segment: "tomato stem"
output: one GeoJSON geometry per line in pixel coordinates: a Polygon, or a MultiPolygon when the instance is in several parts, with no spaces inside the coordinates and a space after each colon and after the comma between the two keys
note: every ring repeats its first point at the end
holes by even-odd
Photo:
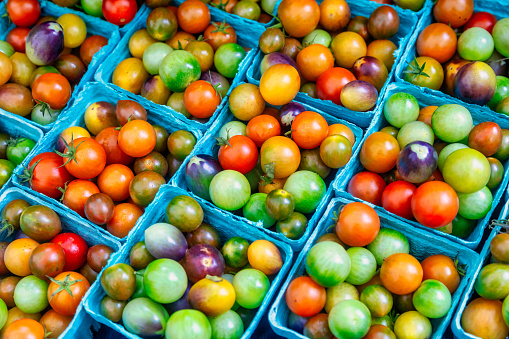
{"type": "Polygon", "coordinates": [[[410,69],[403,71],[403,73],[408,74],[413,74],[412,82],[417,76],[429,77],[427,78],[431,77],[426,73],[424,71],[426,65],[425,61],[422,66],[419,65],[417,60],[415,56],[414,55],[414,60],[408,64],[410,68],[410,69]]]}
{"type": "Polygon", "coordinates": [[[84,140],[79,143],[75,148],[74,145],[74,138],[72,133],[71,137],[71,141],[70,146],[62,136],[61,138],[64,143],[66,148],[66,152],[64,153],[60,152],[56,150],[54,151],[63,158],[67,158],[67,161],[58,168],[65,166],[71,162],[71,161],[75,161],[77,165],[79,163],[78,162],[76,158],[76,153],[79,147],[84,141],[84,140]]]}
{"type": "Polygon", "coordinates": [[[76,283],[83,281],[83,279],[80,279],[72,281],[70,279],[70,275],[72,274],[68,274],[63,281],[56,280],[51,277],[47,276],[51,282],[55,283],[59,286],[55,292],[51,295],[50,300],[57,294],[62,291],[66,291],[68,293],[74,298],[74,296],[70,287],[76,283]]]}
{"type": "Polygon", "coordinates": [[[23,173],[17,176],[20,179],[21,183],[29,182],[30,188],[32,188],[32,182],[33,174],[34,170],[37,165],[42,159],[43,158],[41,158],[30,167],[28,168],[24,165],[22,163],[23,169],[23,173]]]}
{"type": "Polygon", "coordinates": [[[274,184],[273,179],[274,179],[275,171],[275,162],[273,162],[263,165],[264,169],[265,175],[264,175],[260,177],[261,181],[260,186],[265,186],[269,184],[274,184]]]}
{"type": "Polygon", "coordinates": [[[226,3],[222,3],[224,2],[221,0],[219,2],[219,4],[211,3],[210,5],[219,9],[223,11],[226,11],[226,6],[228,5],[229,1],[229,0],[226,1],[226,3]]]}

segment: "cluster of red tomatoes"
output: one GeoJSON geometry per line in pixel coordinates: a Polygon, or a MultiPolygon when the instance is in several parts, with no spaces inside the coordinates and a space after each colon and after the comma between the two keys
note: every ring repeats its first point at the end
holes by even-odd
{"type": "Polygon", "coordinates": [[[374,209],[363,203],[353,202],[342,207],[334,232],[322,235],[308,252],[305,259],[306,276],[297,277],[291,281],[286,292],[286,303],[291,312],[288,317],[288,327],[311,338],[405,338],[429,338],[433,334],[430,319],[436,319],[445,316],[451,308],[451,296],[457,289],[460,283],[460,272],[451,258],[440,254],[428,256],[421,263],[411,254],[412,250],[407,238],[399,231],[389,228],[380,228],[380,220],[374,209]]]}
{"type": "Polygon", "coordinates": [[[217,158],[204,154],[193,156],[186,167],[185,179],[189,189],[199,197],[211,201],[220,208],[231,211],[243,209],[243,215],[251,221],[263,223],[263,227],[268,228],[276,225],[276,230],[291,239],[299,239],[305,232],[308,220],[304,214],[313,213],[325,195],[327,188],[324,181],[334,169],[338,169],[346,165],[350,159],[355,141],[355,136],[348,126],[341,124],[329,125],[327,121],[321,114],[308,110],[300,103],[292,102],[278,109],[267,107],[258,87],[252,84],[244,83],[235,88],[231,94],[229,104],[232,114],[241,121],[234,120],[223,125],[218,134],[219,147],[217,158]]]}
{"type": "Polygon", "coordinates": [[[502,233],[495,236],[492,240],[490,244],[491,263],[482,268],[476,279],[474,287],[478,297],[473,300],[468,304],[463,312],[461,319],[461,325],[464,331],[480,338],[506,338],[509,334],[509,240],[509,234],[502,233]]]}
{"type": "Polygon", "coordinates": [[[247,239],[229,234],[220,234],[214,227],[204,222],[204,212],[196,200],[186,195],[173,197],[166,209],[166,223],[162,222],[154,224],[145,230],[144,240],[134,244],[129,253],[129,264],[119,263],[106,268],[101,277],[101,285],[106,294],[100,302],[100,313],[113,322],[122,322],[127,331],[142,337],[159,337],[174,338],[185,334],[193,338],[223,338],[240,339],[262,303],[270,287],[269,277],[277,274],[283,266],[283,258],[278,248],[269,240],[257,240],[250,243],[247,239]]]}
{"type": "Polygon", "coordinates": [[[384,116],[389,125],[367,137],[360,151],[360,161],[367,171],[356,174],[349,182],[347,190],[353,196],[383,207],[390,212],[407,219],[415,219],[424,226],[436,228],[465,239],[476,226],[477,220],[486,216],[491,210],[493,198],[491,191],[497,189],[504,176],[504,165],[500,162],[509,158],[508,130],[502,129],[495,122],[481,122],[475,126],[470,112],[462,106],[455,104],[425,107],[419,110],[419,104],[416,98],[409,94],[400,92],[392,95],[388,98],[383,109],[384,116]]]}
{"type": "Polygon", "coordinates": [[[169,135],[163,127],[147,122],[147,111],[139,103],[129,100],[119,100],[116,105],[102,101],[91,104],[84,114],[86,128],[73,126],[62,131],[55,146],[56,152],[46,152],[36,155],[30,162],[22,178],[29,182],[31,189],[56,199],[61,198],[62,203],[83,217],[98,225],[104,225],[109,232],[119,238],[125,237],[133,227],[145,208],[152,202],[160,187],[166,183],[165,175],[174,173],[196,144],[196,137],[188,131],[178,130],[169,135]],[[170,153],[165,157],[166,152],[170,153]]]}
{"type": "Polygon", "coordinates": [[[508,68],[505,58],[509,56],[509,17],[498,21],[494,15],[487,12],[474,12],[474,0],[438,0],[434,6],[433,15],[436,22],[432,23],[421,31],[417,39],[416,46],[417,57],[409,64],[404,72],[404,79],[416,85],[442,91],[467,102],[480,105],[487,105],[492,109],[500,113],[509,114],[509,99],[503,100],[509,96],[509,87],[508,68]]]}
{"type": "Polygon", "coordinates": [[[99,35],[94,35],[87,37],[87,28],[85,23],[79,16],[70,13],[64,14],[57,18],[47,16],[40,18],[41,8],[38,0],[9,0],[6,5],[9,18],[17,26],[8,33],[5,41],[0,41],[0,108],[12,113],[26,117],[30,115],[30,119],[41,125],[47,125],[57,120],[59,113],[67,104],[71,96],[73,87],[79,83],[92,59],[95,53],[108,43],[108,39],[99,35]]]}
{"type": "Polygon", "coordinates": [[[355,111],[368,111],[375,107],[378,95],[388,78],[388,74],[394,63],[393,54],[397,47],[390,39],[398,32],[400,20],[398,13],[391,6],[382,6],[375,9],[369,18],[358,16],[351,18],[350,6],[343,0],[325,0],[318,5],[314,0],[297,1],[283,0],[277,10],[284,32],[290,36],[286,37],[281,29],[275,27],[267,29],[260,38],[259,44],[262,52],[266,54],[260,65],[261,80],[260,85],[264,99],[272,105],[281,105],[287,103],[293,99],[299,91],[306,93],[312,97],[331,101],[355,111]],[[323,28],[317,30],[318,23],[323,28]],[[301,42],[296,38],[303,38],[301,42]],[[344,31],[335,35],[339,31],[344,31]]]}
{"type": "Polygon", "coordinates": [[[42,205],[30,205],[26,200],[16,199],[6,204],[2,211],[2,223],[10,233],[15,232],[15,241],[0,243],[0,273],[3,277],[0,283],[0,327],[3,338],[44,338],[46,333],[51,332],[50,338],[57,338],[69,325],[83,297],[101,270],[105,267],[114,249],[102,244],[89,247],[82,237],[74,233],[61,233],[62,229],[61,221],[57,213],[50,208],[42,205]]]}
{"type": "Polygon", "coordinates": [[[207,119],[211,117],[230,88],[230,79],[235,77],[240,64],[246,55],[246,50],[237,43],[237,34],[234,28],[226,22],[211,22],[210,10],[204,2],[197,0],[187,0],[178,7],[157,7],[148,15],[145,28],[139,30],[132,35],[129,41],[129,49],[132,57],[124,60],[118,64],[112,76],[112,83],[135,94],[139,94],[155,103],[168,106],[187,117],[195,119],[207,119]]]}
{"type": "Polygon", "coordinates": [[[138,4],[136,0],[126,0],[122,1],[114,0],[104,0],[100,1],[90,0],[52,0],[52,2],[62,7],[67,7],[75,9],[78,8],[87,14],[96,17],[104,17],[109,22],[115,25],[124,26],[133,20],[138,10],[138,4]]]}

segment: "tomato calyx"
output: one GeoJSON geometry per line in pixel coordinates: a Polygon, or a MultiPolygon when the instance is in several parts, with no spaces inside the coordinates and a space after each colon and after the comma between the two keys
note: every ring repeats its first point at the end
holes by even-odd
{"type": "Polygon", "coordinates": [[[466,272],[466,266],[464,263],[463,265],[459,264],[459,252],[454,259],[454,264],[459,275],[463,277],[465,276],[466,272]]]}
{"type": "Polygon", "coordinates": [[[2,220],[0,223],[1,227],[0,230],[0,234],[4,232],[5,231],[7,231],[7,235],[9,236],[14,233],[15,229],[15,227],[7,220],[2,220]]]}
{"type": "Polygon", "coordinates": [[[230,146],[228,147],[233,148],[229,141],[230,139],[229,133],[230,129],[227,129],[226,132],[227,134],[226,138],[221,137],[217,137],[216,140],[218,141],[218,145],[221,146],[230,146]]]}
{"type": "Polygon", "coordinates": [[[41,158],[30,167],[26,167],[26,166],[22,164],[23,168],[23,172],[17,176],[20,180],[22,184],[23,183],[28,182],[31,189],[32,185],[33,173],[35,168],[42,159],[43,158],[41,158]]]}
{"type": "Polygon", "coordinates": [[[56,280],[51,277],[47,276],[50,280],[52,282],[58,285],[59,286],[55,292],[51,295],[50,300],[57,294],[62,291],[66,291],[70,296],[74,298],[74,296],[70,287],[75,284],[79,282],[83,281],[83,279],[80,279],[72,281],[70,279],[71,274],[68,274],[65,278],[65,279],[60,281],[56,280]]]}
{"type": "Polygon", "coordinates": [[[51,116],[49,117],[53,117],[50,106],[46,103],[42,102],[38,102],[34,107],[34,109],[38,107],[42,107],[43,108],[41,110],[43,118],[45,115],[45,113],[47,113],[51,116]]]}
{"type": "Polygon", "coordinates": [[[413,74],[412,82],[417,76],[421,76],[429,78],[430,76],[426,73],[424,71],[426,65],[425,61],[422,66],[419,65],[417,60],[414,56],[414,60],[408,64],[410,68],[410,69],[403,71],[403,73],[412,74],[413,74]]]}
{"type": "Polygon", "coordinates": [[[224,19],[221,23],[220,25],[219,25],[214,22],[212,22],[212,24],[216,29],[211,32],[211,33],[215,33],[218,32],[222,33],[226,35],[229,35],[229,33],[225,30],[232,26],[226,24],[226,19],[224,19]]]}
{"type": "Polygon", "coordinates": [[[65,166],[71,162],[71,161],[75,161],[77,165],[78,163],[76,157],[76,153],[79,147],[84,141],[84,140],[74,147],[74,138],[72,134],[71,139],[71,141],[70,146],[67,142],[62,136],[61,138],[64,143],[66,148],[66,152],[64,153],[60,152],[56,150],[54,151],[63,158],[67,158],[67,161],[59,167],[61,167],[65,166]]]}
{"type": "Polygon", "coordinates": [[[260,179],[261,179],[260,186],[265,186],[269,184],[274,184],[273,179],[274,179],[275,169],[275,162],[271,162],[269,163],[264,165],[264,169],[265,175],[261,176],[260,179]]]}
{"type": "Polygon", "coordinates": [[[210,280],[210,281],[218,283],[219,282],[223,281],[223,278],[216,276],[206,275],[206,279],[210,280]]]}
{"type": "Polygon", "coordinates": [[[211,39],[206,39],[202,36],[204,35],[198,35],[200,36],[196,39],[184,39],[190,42],[199,42],[203,41],[204,42],[208,40],[209,40],[211,39]]]}
{"type": "Polygon", "coordinates": [[[57,188],[62,194],[62,195],[59,201],[62,202],[63,202],[65,195],[66,192],[68,188],[68,182],[66,182],[64,186],[64,188],[60,187],[57,187],[57,188]]]}
{"type": "Polygon", "coordinates": [[[217,8],[223,11],[226,11],[226,8],[229,3],[229,0],[227,0],[224,4],[223,0],[219,0],[219,4],[212,3],[209,5],[213,5],[212,6],[217,8]]]}

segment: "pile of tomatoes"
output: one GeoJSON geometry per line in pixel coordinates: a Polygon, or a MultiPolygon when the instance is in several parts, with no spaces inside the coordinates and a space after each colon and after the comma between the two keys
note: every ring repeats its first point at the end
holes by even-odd
{"type": "Polygon", "coordinates": [[[252,221],[262,223],[265,228],[275,227],[277,231],[294,240],[299,239],[305,232],[308,221],[307,215],[313,213],[326,194],[327,188],[324,181],[334,170],[345,166],[350,159],[355,141],[355,136],[348,126],[341,124],[329,125],[327,121],[321,114],[308,110],[300,103],[292,102],[278,109],[267,107],[258,87],[252,84],[244,83],[235,88],[231,94],[229,102],[231,112],[238,119],[225,124],[216,132],[219,148],[216,156],[201,154],[193,156],[186,165],[185,180],[188,188],[196,195],[215,204],[219,208],[230,211],[242,210],[243,216],[252,221]]]}
{"type": "Polygon", "coordinates": [[[260,67],[262,96],[272,105],[280,105],[290,102],[301,91],[314,98],[329,100],[338,105],[342,105],[354,111],[368,111],[374,108],[380,91],[388,79],[388,75],[394,63],[393,53],[398,48],[390,39],[398,32],[400,21],[398,13],[391,6],[382,6],[375,9],[369,18],[358,16],[351,18],[350,6],[343,0],[325,0],[318,5],[315,0],[303,0],[299,1],[283,0],[277,10],[283,30],[276,27],[269,28],[262,35],[259,42],[260,48],[265,55],[261,62],[260,67]],[[318,23],[324,29],[317,29],[318,23]],[[290,36],[286,38],[284,32],[290,36]]]}
{"type": "Polygon", "coordinates": [[[0,189],[7,183],[16,167],[22,163],[25,158],[31,151],[35,147],[36,143],[35,141],[24,137],[13,138],[8,133],[0,132],[0,189]]]}
{"type": "Polygon", "coordinates": [[[17,26],[8,33],[5,41],[0,41],[0,108],[12,113],[26,117],[41,125],[47,125],[56,121],[60,112],[67,104],[71,96],[73,88],[79,83],[92,59],[95,53],[108,43],[108,38],[98,35],[87,36],[87,27],[85,23],[79,16],[70,13],[64,14],[57,18],[46,16],[40,18],[41,8],[38,0],[9,0],[6,5],[9,18],[17,26]]]}
{"type": "Polygon", "coordinates": [[[100,302],[100,313],[113,322],[122,322],[128,331],[141,337],[157,337],[166,335],[166,338],[241,338],[263,301],[270,287],[269,277],[274,277],[283,267],[283,258],[278,248],[269,240],[257,240],[251,243],[246,239],[229,233],[225,236],[227,240],[223,243],[219,233],[214,227],[204,222],[204,211],[195,199],[185,195],[173,197],[166,208],[166,221],[154,224],[145,230],[144,240],[133,245],[129,254],[129,264],[118,263],[105,269],[101,278],[101,284],[106,295],[100,302]]]}
{"type": "Polygon", "coordinates": [[[509,114],[509,93],[508,65],[505,58],[509,57],[509,17],[498,21],[493,14],[486,12],[474,12],[474,0],[438,0],[434,6],[433,15],[436,22],[432,23],[421,31],[416,42],[416,52],[418,57],[408,64],[403,77],[407,81],[418,86],[426,87],[435,90],[441,90],[466,102],[481,105],[487,105],[492,109],[500,113],[509,114]]]}
{"type": "Polygon", "coordinates": [[[381,4],[385,4],[389,5],[393,4],[398,6],[404,9],[409,9],[416,12],[421,10],[423,7],[426,0],[370,0],[381,4]]]}
{"type": "Polygon", "coordinates": [[[136,0],[127,0],[123,1],[109,0],[102,0],[98,1],[94,0],[52,0],[52,2],[62,7],[69,7],[75,9],[77,8],[82,10],[87,14],[99,18],[104,17],[109,22],[115,25],[124,26],[133,20],[138,10],[138,5],[136,0]],[[81,5],[78,7],[78,2],[81,5]]]}
{"type": "Polygon", "coordinates": [[[183,130],[177,130],[170,135],[163,127],[147,122],[147,112],[143,106],[133,100],[119,100],[115,105],[102,101],[91,104],[84,113],[85,128],[78,126],[69,127],[61,132],[54,147],[55,152],[45,152],[34,156],[21,178],[22,182],[27,181],[32,189],[49,197],[61,200],[64,205],[94,223],[104,227],[113,235],[120,238],[125,237],[134,226],[146,207],[152,202],[160,187],[166,183],[165,177],[174,173],[196,144],[196,137],[190,132],[183,130]],[[163,156],[168,152],[168,157],[163,156]]]}
{"type": "Polygon", "coordinates": [[[69,325],[83,297],[104,267],[114,250],[107,245],[101,244],[89,247],[82,237],[74,233],[62,233],[62,225],[59,215],[49,207],[42,205],[30,205],[26,200],[14,199],[7,203],[1,213],[3,232],[16,233],[12,242],[0,242],[0,273],[3,277],[0,283],[0,323],[1,333],[5,339],[14,338],[43,338],[45,333],[51,332],[49,338],[57,338],[69,325]]]}
{"type": "Polygon", "coordinates": [[[453,260],[447,256],[439,254],[428,256],[421,263],[412,255],[413,251],[405,235],[398,231],[390,228],[380,228],[380,219],[374,209],[363,203],[354,202],[344,205],[341,210],[335,228],[335,232],[322,235],[310,249],[305,258],[305,270],[307,275],[292,279],[286,291],[286,302],[290,312],[287,323],[289,328],[311,338],[400,338],[430,338],[432,334],[432,326],[429,319],[437,319],[446,315],[451,309],[451,295],[459,288],[461,271],[453,260]]]}
{"type": "Polygon", "coordinates": [[[354,196],[361,199],[383,207],[388,211],[409,220],[415,219],[424,226],[437,229],[466,239],[477,225],[477,220],[485,217],[491,210],[493,199],[492,190],[496,190],[504,176],[504,167],[501,162],[509,158],[509,130],[501,129],[497,123],[486,121],[475,125],[470,113],[465,107],[455,104],[447,104],[440,106],[427,106],[419,110],[419,103],[415,97],[408,93],[398,92],[388,97],[383,108],[383,114],[389,125],[367,137],[362,146],[359,157],[361,163],[367,171],[358,173],[349,180],[347,191],[354,196]]]}
{"type": "Polygon", "coordinates": [[[154,103],[168,106],[187,117],[195,119],[207,119],[211,117],[230,88],[230,80],[236,76],[240,64],[246,55],[246,50],[237,43],[237,34],[234,28],[226,22],[211,22],[210,11],[206,4],[198,0],[186,0],[178,7],[158,7],[152,10],[146,19],[146,27],[135,32],[129,40],[129,49],[132,57],[124,60],[117,65],[112,76],[112,83],[132,93],[141,95],[154,103]]]}
{"type": "Polygon", "coordinates": [[[478,296],[466,306],[461,317],[461,325],[464,331],[478,337],[485,338],[506,338],[509,334],[509,243],[509,234],[505,233],[501,233],[494,237],[489,245],[491,257],[489,264],[482,268],[475,281],[474,288],[478,296]]]}

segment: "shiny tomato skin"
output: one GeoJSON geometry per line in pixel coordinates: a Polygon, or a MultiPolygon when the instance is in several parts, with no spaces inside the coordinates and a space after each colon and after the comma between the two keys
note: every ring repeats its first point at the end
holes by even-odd
{"type": "Polygon", "coordinates": [[[67,182],[71,181],[74,177],[62,165],[62,157],[55,153],[51,152],[45,152],[39,154],[32,159],[29,164],[29,169],[33,169],[33,174],[29,183],[30,187],[35,191],[52,198],[58,199],[62,196],[62,192],[58,189],[59,187],[63,188],[67,182]]]}
{"type": "Polygon", "coordinates": [[[41,8],[38,0],[7,0],[6,3],[6,8],[9,18],[16,26],[21,27],[29,27],[35,24],[39,18],[41,13],[41,8]]]}
{"type": "Polygon", "coordinates": [[[492,14],[487,12],[475,12],[468,21],[463,27],[463,31],[465,31],[470,28],[474,27],[478,27],[482,28],[486,30],[491,34],[492,34],[493,28],[497,21],[496,17],[492,14]]]}
{"type": "Polygon", "coordinates": [[[455,292],[459,286],[461,279],[460,275],[457,270],[455,262],[450,258],[444,255],[438,254],[427,257],[421,263],[423,270],[423,280],[432,279],[437,280],[441,282],[447,287],[451,294],[455,292]]]}
{"type": "Polygon", "coordinates": [[[247,137],[240,135],[231,137],[228,141],[230,145],[227,144],[222,146],[219,150],[218,157],[221,167],[226,170],[235,170],[243,174],[246,174],[252,170],[256,165],[258,158],[258,150],[254,142],[247,137]]]}
{"type": "Polygon", "coordinates": [[[210,118],[213,114],[221,102],[221,98],[214,87],[210,83],[203,80],[198,80],[189,85],[184,92],[184,105],[187,111],[193,116],[197,118],[210,118]]]}
{"type": "Polygon", "coordinates": [[[399,145],[396,139],[388,133],[380,132],[375,132],[366,138],[359,154],[359,158],[363,166],[368,170],[377,173],[385,173],[393,169],[396,164],[400,149],[399,145]]]}
{"type": "Polygon", "coordinates": [[[120,131],[113,127],[109,127],[104,129],[96,136],[95,140],[104,148],[106,155],[106,165],[115,164],[119,164],[128,165],[134,162],[135,158],[128,155],[121,150],[118,144],[118,139],[120,131]]]}
{"type": "Polygon", "coordinates": [[[70,280],[69,288],[72,294],[65,290],[62,290],[56,293],[60,285],[52,281],[48,288],[48,299],[51,307],[58,313],[67,316],[74,315],[82,299],[90,287],[90,284],[84,276],[76,272],[63,272],[53,279],[60,282],[65,281],[66,278],[70,280]]]}
{"type": "Polygon", "coordinates": [[[100,192],[100,191],[96,184],[88,180],[76,179],[67,184],[65,193],[61,202],[66,206],[80,215],[80,216],[85,217],[84,209],[87,199],[92,195],[100,192]]]}
{"type": "Polygon", "coordinates": [[[290,310],[297,315],[304,317],[310,317],[319,313],[325,305],[326,299],[326,293],[325,288],[319,285],[309,277],[298,277],[290,283],[286,292],[286,302],[290,310]]]}
{"type": "Polygon", "coordinates": [[[438,181],[431,181],[423,184],[415,191],[411,202],[412,212],[417,221],[427,227],[436,228],[444,226],[451,222],[457,215],[459,208],[459,200],[457,194],[449,185],[444,182],[438,181]]]}
{"type": "Polygon", "coordinates": [[[27,36],[30,31],[30,28],[20,27],[15,27],[8,33],[5,40],[8,43],[13,47],[15,51],[21,53],[25,53],[26,51],[26,42],[27,36]]]}
{"type": "Polygon", "coordinates": [[[102,11],[105,18],[109,22],[119,26],[122,26],[127,24],[133,20],[137,12],[137,5],[136,0],[103,0],[102,5],[102,11]]]}
{"type": "Polygon", "coordinates": [[[327,137],[329,128],[328,124],[324,117],[318,113],[310,111],[305,111],[296,116],[292,123],[292,138],[299,147],[306,149],[313,149],[319,146],[326,137],[327,137]]]}
{"type": "Polygon", "coordinates": [[[377,174],[372,172],[365,171],[359,173],[352,177],[347,187],[347,192],[353,196],[362,200],[369,202],[378,206],[381,206],[382,195],[386,187],[386,183],[381,176],[377,174]]]}
{"type": "Polygon", "coordinates": [[[71,271],[79,269],[86,262],[88,250],[88,246],[85,241],[82,237],[74,233],[61,233],[51,240],[51,244],[52,243],[60,244],[65,254],[65,262],[64,271],[71,271]]]}
{"type": "Polygon", "coordinates": [[[433,14],[437,22],[447,24],[454,28],[460,27],[466,23],[471,17],[473,13],[474,9],[474,0],[438,0],[435,4],[433,8],[433,14]]]}
{"type": "Polygon", "coordinates": [[[380,270],[380,278],[384,287],[388,289],[392,293],[399,295],[405,295],[414,292],[421,284],[423,276],[423,270],[419,261],[409,254],[403,253],[396,253],[385,259],[380,270]]]}
{"type": "Polygon", "coordinates": [[[32,95],[35,101],[48,104],[51,109],[61,109],[66,106],[71,96],[72,92],[71,86],[68,80],[63,75],[55,73],[47,73],[38,77],[32,85],[32,95]]]}
{"type": "Polygon", "coordinates": [[[341,210],[336,227],[336,234],[341,241],[350,246],[354,246],[358,247],[365,246],[372,242],[378,234],[380,229],[380,220],[375,210],[366,204],[358,202],[346,204],[341,210]]]}
{"type": "Polygon", "coordinates": [[[65,168],[74,176],[81,179],[91,179],[99,175],[106,165],[106,154],[103,147],[96,141],[93,138],[80,138],[73,140],[71,145],[65,150],[64,154],[72,154],[72,148],[76,149],[75,150],[74,158],[66,164],[67,158],[63,158],[63,164],[65,164],[65,168]]]}
{"type": "Polygon", "coordinates": [[[333,102],[338,105],[341,105],[340,95],[341,91],[346,84],[357,79],[355,77],[349,70],[341,67],[334,67],[322,73],[318,79],[316,83],[317,93],[318,98],[322,100],[329,100],[333,102]]]}
{"type": "Polygon", "coordinates": [[[457,36],[453,29],[448,25],[441,23],[434,23],[426,27],[420,34],[419,34],[416,45],[418,55],[423,56],[432,57],[440,63],[444,63],[451,59],[456,52],[457,46],[457,36]]]}
{"type": "Polygon", "coordinates": [[[274,136],[279,136],[281,133],[281,128],[280,124],[276,118],[270,115],[262,114],[251,119],[247,125],[246,132],[247,136],[255,143],[257,147],[261,147],[265,141],[274,136]]]}
{"type": "Polygon", "coordinates": [[[414,193],[417,188],[412,184],[408,182],[399,180],[391,183],[387,186],[383,192],[381,200],[382,207],[388,211],[409,220],[413,219],[413,215],[411,207],[411,203],[412,199],[414,193]]]}

